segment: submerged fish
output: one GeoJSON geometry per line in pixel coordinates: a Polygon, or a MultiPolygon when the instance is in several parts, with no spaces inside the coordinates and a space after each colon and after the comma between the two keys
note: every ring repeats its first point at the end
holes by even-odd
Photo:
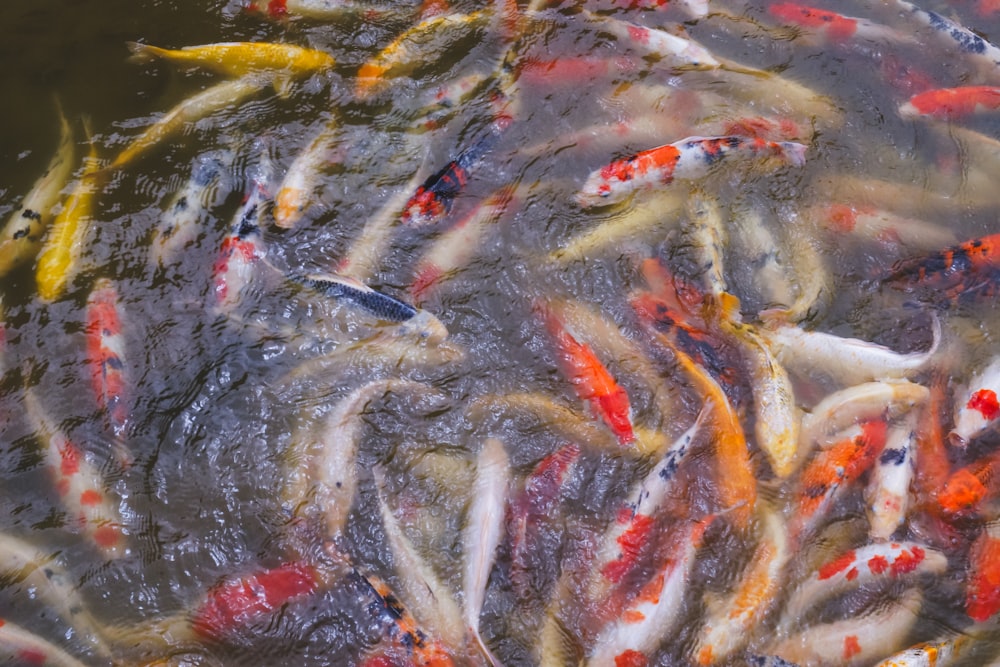
{"type": "Polygon", "coordinates": [[[913,118],[923,116],[930,116],[946,119],[956,119],[980,113],[996,112],[1000,107],[1000,87],[992,86],[966,86],[962,87],[929,90],[913,96],[899,107],[899,114],[905,118],[913,118]]]}
{"type": "Polygon", "coordinates": [[[308,146],[295,158],[289,167],[279,187],[275,198],[274,215],[275,223],[281,228],[293,228],[311,205],[321,172],[328,162],[330,153],[336,140],[339,127],[336,115],[331,115],[330,119],[316,132],[308,146]]]}
{"type": "Polygon", "coordinates": [[[0,618],[0,656],[14,664],[31,665],[41,665],[53,667],[86,667],[85,663],[71,656],[64,650],[46,640],[11,622],[0,618]]]}
{"type": "Polygon", "coordinates": [[[769,13],[784,22],[801,28],[834,44],[842,44],[849,41],[856,42],[873,42],[898,45],[903,44],[916,44],[916,38],[910,34],[901,32],[888,26],[878,24],[866,19],[847,16],[828,10],[792,3],[774,3],[769,6],[769,13]]]}
{"type": "Polygon", "coordinates": [[[115,438],[115,451],[121,465],[130,465],[132,457],[124,442],[130,420],[129,399],[129,380],[125,362],[127,358],[122,325],[122,309],[117,289],[109,279],[99,279],[87,300],[85,333],[87,337],[87,359],[94,393],[115,438]]]}
{"type": "Polygon", "coordinates": [[[965,386],[955,392],[954,425],[948,437],[952,445],[964,447],[972,440],[995,426],[1000,418],[1000,402],[997,397],[1000,390],[1000,358],[995,358],[990,363],[974,374],[965,386]]]}

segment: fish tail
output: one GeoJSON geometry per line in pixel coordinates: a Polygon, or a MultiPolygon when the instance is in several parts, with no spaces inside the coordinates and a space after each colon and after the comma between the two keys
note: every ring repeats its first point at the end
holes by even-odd
{"type": "Polygon", "coordinates": [[[127,41],[126,45],[132,54],[128,60],[134,63],[145,63],[166,56],[168,50],[157,47],[133,41],[127,41]]]}
{"type": "Polygon", "coordinates": [[[807,146],[803,144],[795,142],[780,142],[779,145],[781,146],[784,157],[792,166],[803,166],[805,163],[807,146]]]}

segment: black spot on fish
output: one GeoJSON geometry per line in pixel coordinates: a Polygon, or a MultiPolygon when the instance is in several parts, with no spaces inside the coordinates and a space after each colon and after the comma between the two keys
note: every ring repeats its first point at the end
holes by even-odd
{"type": "Polygon", "coordinates": [[[40,221],[42,217],[40,213],[31,209],[26,209],[22,212],[21,217],[31,220],[40,221]]]}
{"type": "Polygon", "coordinates": [[[676,473],[679,467],[677,461],[677,457],[671,456],[659,473],[660,478],[666,481],[672,479],[676,473]]]}
{"type": "Polygon", "coordinates": [[[983,54],[986,50],[986,44],[983,39],[970,32],[958,28],[935,12],[928,11],[927,13],[930,26],[939,31],[946,32],[955,42],[962,51],[975,54],[983,54]]]}
{"type": "Polygon", "coordinates": [[[182,196],[175,204],[174,209],[176,211],[183,211],[188,209],[189,205],[186,196],[182,196]]]}
{"type": "Polygon", "coordinates": [[[906,448],[896,449],[884,449],[879,460],[881,464],[888,465],[888,464],[897,465],[901,465],[906,460],[907,454],[906,448]]]}
{"type": "Polygon", "coordinates": [[[30,227],[25,227],[16,230],[11,237],[16,240],[17,239],[23,238],[28,236],[30,232],[30,227]]]}

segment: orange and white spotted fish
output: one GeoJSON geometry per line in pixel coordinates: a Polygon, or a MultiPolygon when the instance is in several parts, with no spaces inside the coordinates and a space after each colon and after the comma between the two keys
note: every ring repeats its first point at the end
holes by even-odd
{"type": "Polygon", "coordinates": [[[574,199],[583,209],[620,202],[639,190],[668,185],[675,180],[694,180],[708,175],[716,164],[736,156],[748,158],[773,157],[794,166],[802,166],[805,162],[806,145],[794,142],[776,142],[745,136],[732,135],[715,137],[692,136],[673,143],[646,150],[612,162],[590,174],[574,199]]]}
{"type": "Polygon", "coordinates": [[[930,642],[923,642],[898,653],[877,664],[875,667],[950,667],[961,659],[975,643],[971,636],[963,634],[959,634],[951,637],[930,642]]]}
{"type": "Polygon", "coordinates": [[[122,325],[122,309],[117,289],[109,279],[99,279],[87,300],[85,332],[87,339],[87,364],[90,370],[91,382],[99,407],[103,412],[115,439],[115,453],[122,465],[129,466],[132,457],[124,442],[130,419],[128,401],[128,384],[125,347],[122,325]]]}
{"type": "Polygon", "coordinates": [[[122,518],[117,505],[106,490],[104,481],[97,467],[92,464],[78,444],[74,443],[47,415],[32,391],[26,390],[24,397],[26,411],[36,430],[42,444],[44,459],[53,477],[55,489],[69,516],[69,524],[78,529],[108,558],[119,558],[126,554],[126,546],[122,528],[122,518]]]}
{"type": "Polygon", "coordinates": [[[997,357],[973,376],[965,387],[955,392],[954,426],[948,437],[952,445],[964,447],[972,440],[995,426],[1000,418],[1000,402],[997,397],[1000,390],[1000,357],[997,357]]]}
{"type": "Polygon", "coordinates": [[[944,88],[925,91],[913,96],[899,107],[899,114],[904,118],[931,117],[952,120],[983,113],[994,113],[1000,110],[1000,87],[992,86],[965,86],[953,88],[944,88]]]}

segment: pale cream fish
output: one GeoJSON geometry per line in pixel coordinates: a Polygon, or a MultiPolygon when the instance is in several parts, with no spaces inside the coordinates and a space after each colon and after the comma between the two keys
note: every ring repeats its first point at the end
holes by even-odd
{"type": "MultiPolygon", "coordinates": [[[[936,139],[939,146],[951,149],[949,153],[940,154],[936,161],[941,164],[952,163],[952,169],[934,168],[933,181],[944,196],[952,196],[952,202],[958,201],[967,206],[995,207],[1000,201],[1000,194],[997,190],[995,180],[996,169],[1000,169],[1000,140],[986,134],[949,122],[937,120],[929,120],[924,124],[936,139]]],[[[943,219],[951,219],[946,213],[943,219]]]]}
{"type": "Polygon", "coordinates": [[[834,664],[849,667],[868,665],[891,654],[899,649],[919,616],[923,595],[920,589],[915,588],[907,591],[897,600],[882,601],[871,612],[838,621],[811,627],[794,636],[776,642],[767,652],[797,664],[820,665],[834,664]]]}
{"type": "Polygon", "coordinates": [[[798,322],[824,314],[833,298],[833,273],[824,257],[817,247],[816,235],[805,230],[800,233],[798,215],[793,207],[781,207],[778,213],[781,224],[786,227],[785,242],[795,278],[797,293],[794,301],[785,309],[779,309],[790,322],[798,322]]]}
{"type": "Polygon", "coordinates": [[[688,252],[692,255],[691,259],[701,275],[707,293],[717,297],[729,290],[725,272],[725,254],[729,239],[721,204],[716,197],[706,195],[703,191],[697,190],[688,198],[686,224],[682,224],[688,252]]]}
{"type": "Polygon", "coordinates": [[[783,588],[787,563],[792,555],[787,528],[784,518],[766,503],[759,503],[761,533],[754,554],[734,588],[729,598],[724,601],[706,596],[708,615],[693,652],[694,660],[700,665],[710,665],[725,661],[730,655],[744,647],[749,641],[752,630],[763,622],[769,609],[783,588]]]}
{"type": "Polygon", "coordinates": [[[880,584],[884,588],[895,581],[942,575],[948,567],[947,557],[941,552],[914,541],[877,542],[858,548],[848,550],[823,563],[806,579],[796,586],[785,603],[777,633],[786,634],[798,627],[811,609],[821,608],[824,602],[847,591],[871,584],[880,584]]]}
{"type": "MultiPolygon", "coordinates": [[[[936,167],[931,175],[912,174],[912,178],[920,183],[891,181],[870,174],[862,175],[855,173],[828,173],[818,175],[812,182],[813,190],[822,201],[849,202],[851,206],[869,207],[891,211],[895,214],[920,219],[931,216],[946,219],[953,217],[956,204],[955,195],[959,185],[946,178],[942,169],[936,167]]],[[[972,201],[967,188],[962,192],[961,202],[966,205],[984,205],[984,202],[972,201]]],[[[996,197],[992,195],[985,198],[985,206],[996,197]]],[[[946,246],[934,245],[931,249],[939,249],[946,246]]]]}
{"type": "Polygon", "coordinates": [[[929,642],[923,642],[910,647],[878,663],[875,667],[950,667],[956,664],[966,656],[977,643],[975,638],[967,634],[960,634],[929,642]]]}
{"type": "Polygon", "coordinates": [[[836,442],[836,434],[857,423],[869,420],[883,418],[895,419],[926,402],[929,396],[928,387],[905,380],[889,379],[856,385],[830,394],[817,404],[801,420],[800,442],[805,451],[811,451],[814,443],[824,448],[836,442]]]}
{"type": "Polygon", "coordinates": [[[330,118],[314,135],[307,147],[299,153],[288,168],[277,192],[273,213],[275,222],[281,228],[293,228],[315,202],[315,191],[319,187],[324,170],[330,165],[332,154],[339,136],[339,125],[336,114],[331,112],[330,118]]]}
{"type": "Polygon", "coordinates": [[[85,129],[89,144],[88,155],[84,158],[81,175],[49,228],[35,266],[36,281],[40,298],[50,303],[62,295],[71,280],[78,274],[85,241],[91,226],[97,198],[102,181],[98,156],[89,125],[85,122],[85,129]]]}
{"type": "Polygon", "coordinates": [[[395,569],[402,585],[400,596],[422,626],[427,628],[432,636],[439,637],[447,647],[454,649],[465,645],[466,627],[463,614],[453,594],[441,580],[431,564],[422,558],[414,545],[406,535],[387,502],[386,495],[385,471],[379,464],[372,469],[384,529],[389,545],[395,569]]]}
{"type": "Polygon", "coordinates": [[[14,582],[32,598],[36,598],[50,610],[54,610],[74,631],[74,636],[85,641],[94,652],[104,658],[111,657],[111,649],[104,637],[102,626],[93,616],[78,591],[79,584],[73,580],[56,554],[46,552],[15,536],[4,534],[0,536],[0,573],[12,575],[14,582]]]}
{"type": "Polygon", "coordinates": [[[725,292],[718,298],[718,325],[740,349],[742,358],[747,367],[753,392],[755,419],[755,439],[759,448],[765,452],[775,474],[781,478],[786,478],[793,472],[800,459],[800,412],[796,405],[794,392],[790,378],[783,365],[774,355],[769,344],[755,328],[743,323],[739,310],[739,300],[725,292]]]}
{"type": "Polygon", "coordinates": [[[49,667],[88,667],[85,663],[72,656],[63,649],[21,627],[7,620],[0,618],[0,658],[11,661],[7,664],[19,664],[42,665],[49,667]]]}
{"type": "MultiPolygon", "coordinates": [[[[597,15],[585,8],[581,13],[587,21],[596,25],[598,29],[608,32],[635,50],[648,55],[657,56],[666,60],[667,64],[693,67],[701,69],[714,69],[721,65],[707,49],[689,38],[663,29],[648,27],[609,16],[597,15]]],[[[683,30],[678,24],[677,31],[683,30]]]]}
{"type": "Polygon", "coordinates": [[[212,208],[227,194],[227,185],[223,176],[235,160],[235,154],[229,150],[224,149],[204,152],[195,158],[189,179],[171,199],[161,215],[154,231],[151,246],[151,259],[153,264],[162,268],[177,263],[182,253],[195,243],[200,234],[204,232],[212,208]]]}
{"type": "Polygon", "coordinates": [[[511,473],[509,461],[503,442],[495,438],[486,438],[477,459],[475,480],[472,486],[463,537],[465,564],[463,570],[464,616],[465,624],[483,655],[495,667],[500,664],[483,640],[480,633],[480,616],[490,575],[496,558],[496,552],[504,533],[504,523],[511,473]]]}
{"type": "Polygon", "coordinates": [[[916,462],[916,411],[911,411],[898,422],[890,427],[886,442],[873,471],[865,494],[870,525],[870,536],[874,541],[887,541],[905,521],[910,507],[910,485],[914,475],[916,462]]]}
{"type": "Polygon", "coordinates": [[[106,169],[112,170],[122,168],[160,144],[178,134],[188,132],[202,119],[219,112],[232,110],[248,98],[262,90],[270,81],[267,77],[256,75],[249,75],[244,77],[216,84],[205,89],[187,98],[162,115],[126,147],[106,169]]]}
{"type": "Polygon", "coordinates": [[[0,278],[38,253],[46,229],[53,219],[52,211],[59,199],[62,191],[70,177],[74,165],[75,147],[72,130],[59,105],[60,139],[56,152],[42,176],[38,179],[8,219],[0,234],[0,278]]]}
{"type": "Polygon", "coordinates": [[[935,251],[958,244],[959,240],[954,230],[950,225],[937,223],[910,215],[901,215],[889,209],[863,204],[831,203],[812,207],[808,214],[825,228],[833,238],[854,237],[875,243],[898,243],[912,250],[935,251]]]}
{"type": "Polygon", "coordinates": [[[1000,356],[993,359],[979,371],[973,375],[965,385],[955,392],[954,415],[954,426],[949,435],[949,440],[953,445],[964,447],[971,441],[989,430],[994,428],[1000,418],[1000,402],[997,397],[1000,392],[1000,356]]]}
{"type": "Polygon", "coordinates": [[[746,284],[740,279],[744,293],[750,285],[760,294],[760,299],[767,308],[779,308],[787,310],[796,302],[796,290],[791,279],[792,271],[784,251],[784,245],[772,231],[764,219],[764,214],[758,207],[740,206],[732,209],[729,218],[730,237],[740,258],[740,262],[734,262],[731,267],[733,278],[738,281],[737,272],[742,270],[746,284]]]}
{"type": "Polygon", "coordinates": [[[818,331],[808,331],[800,326],[786,322],[779,312],[777,317],[767,317],[760,332],[773,349],[779,361],[794,370],[812,376],[820,372],[841,385],[852,386],[879,380],[901,380],[912,376],[926,369],[937,356],[942,337],[941,325],[938,316],[932,315],[932,342],[926,351],[903,354],[880,345],[858,339],[842,337],[818,331]]]}

